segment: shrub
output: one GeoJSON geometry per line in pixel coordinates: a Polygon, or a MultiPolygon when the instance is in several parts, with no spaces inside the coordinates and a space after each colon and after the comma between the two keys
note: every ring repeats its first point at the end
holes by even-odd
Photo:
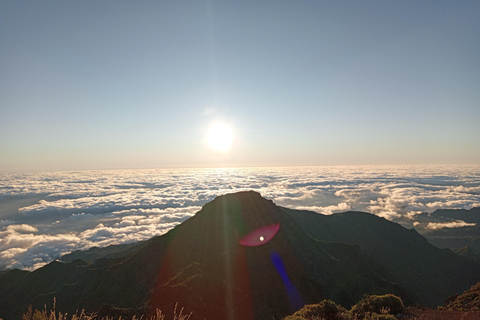
{"type": "Polygon", "coordinates": [[[393,315],[389,314],[380,314],[374,313],[372,314],[367,314],[364,318],[364,320],[396,320],[396,319],[393,315]]]}
{"type": "Polygon", "coordinates": [[[396,314],[403,311],[404,307],[402,300],[398,297],[394,295],[390,294],[384,295],[365,295],[356,305],[351,308],[351,314],[357,317],[368,319],[366,317],[367,315],[371,316],[375,313],[378,315],[396,314]]]}
{"type": "Polygon", "coordinates": [[[306,305],[292,315],[309,320],[325,319],[326,320],[343,320],[346,313],[347,315],[347,310],[341,306],[330,300],[324,300],[317,304],[306,305]]]}
{"type": "Polygon", "coordinates": [[[286,317],[282,320],[307,320],[306,318],[298,316],[290,315],[286,317]]]}

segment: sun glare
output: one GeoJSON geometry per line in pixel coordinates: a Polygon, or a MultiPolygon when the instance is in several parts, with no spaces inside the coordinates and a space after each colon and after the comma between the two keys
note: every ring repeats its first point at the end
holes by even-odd
{"type": "Polygon", "coordinates": [[[229,125],[224,123],[217,122],[211,124],[208,130],[207,137],[207,144],[212,148],[217,151],[224,153],[229,151],[231,147],[233,140],[233,130],[229,125]]]}

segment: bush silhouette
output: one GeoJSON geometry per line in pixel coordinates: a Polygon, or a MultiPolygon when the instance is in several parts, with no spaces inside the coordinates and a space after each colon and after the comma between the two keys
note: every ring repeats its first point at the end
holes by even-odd
{"type": "Polygon", "coordinates": [[[367,314],[363,320],[397,320],[393,315],[389,314],[383,314],[373,313],[371,314],[367,314]]]}
{"type": "MultiPolygon", "coordinates": [[[[366,295],[354,306],[352,308],[350,312],[354,316],[367,319],[367,316],[372,317],[374,313],[378,315],[395,314],[399,313],[403,311],[404,307],[402,300],[398,297],[394,295],[390,294],[384,295],[366,295]]],[[[377,319],[375,318],[369,318],[372,319],[377,319]]]]}
{"type": "Polygon", "coordinates": [[[365,316],[364,320],[396,320],[396,319],[393,315],[389,314],[383,315],[385,314],[381,314],[373,313],[374,314],[369,314],[365,316]]]}
{"type": "Polygon", "coordinates": [[[306,318],[298,316],[292,315],[290,315],[286,317],[282,320],[307,320],[306,318]]]}
{"type": "MultiPolygon", "coordinates": [[[[307,305],[293,314],[293,316],[300,317],[296,319],[316,320],[318,319],[333,320],[341,320],[345,319],[344,315],[348,313],[346,309],[341,306],[330,300],[324,300],[317,304],[307,305]]],[[[294,318],[287,320],[296,320],[294,318]]]]}

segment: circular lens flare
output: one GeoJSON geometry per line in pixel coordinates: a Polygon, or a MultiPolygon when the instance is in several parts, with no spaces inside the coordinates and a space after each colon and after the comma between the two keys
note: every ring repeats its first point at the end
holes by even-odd
{"type": "Polygon", "coordinates": [[[259,228],[248,234],[238,241],[242,246],[248,246],[252,247],[262,245],[268,242],[273,239],[273,238],[277,233],[280,227],[280,224],[272,224],[274,225],[269,225],[259,228]]]}

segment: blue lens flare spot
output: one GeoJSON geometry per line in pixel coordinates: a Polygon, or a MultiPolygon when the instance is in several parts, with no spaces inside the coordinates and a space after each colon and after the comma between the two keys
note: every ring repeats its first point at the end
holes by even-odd
{"type": "Polygon", "coordinates": [[[304,306],[304,302],[294,285],[289,278],[284,266],[283,261],[279,254],[276,252],[271,252],[271,260],[276,269],[280,276],[284,284],[286,292],[292,311],[298,310],[304,306]]]}

